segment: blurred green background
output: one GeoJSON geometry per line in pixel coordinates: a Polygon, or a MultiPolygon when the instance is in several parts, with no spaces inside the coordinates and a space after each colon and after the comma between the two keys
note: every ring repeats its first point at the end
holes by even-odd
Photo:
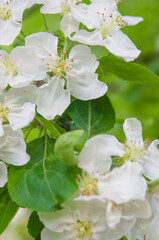
{"type": "MultiPolygon", "coordinates": [[[[117,135],[119,140],[124,140],[124,135],[122,129],[122,125],[125,118],[134,117],[138,118],[142,122],[144,138],[150,137],[151,140],[159,138],[159,91],[155,86],[151,87],[147,85],[136,84],[134,78],[134,83],[122,80],[111,74],[106,74],[107,82],[109,89],[108,94],[116,113],[117,122],[114,128],[108,133],[117,135]]],[[[140,56],[136,61],[136,62],[145,66],[155,73],[159,75],[159,0],[123,0],[123,3],[119,4],[119,9],[122,15],[143,16],[144,21],[136,26],[129,26],[122,29],[132,40],[142,52],[140,56]]],[[[36,5],[24,12],[23,30],[26,35],[41,31],[45,31],[45,27],[43,22],[43,18],[39,11],[40,7],[36,5]]],[[[49,30],[56,29],[60,29],[59,20],[60,22],[60,15],[46,15],[46,19],[48,24],[49,30]]],[[[21,236],[14,238],[17,240],[29,240],[33,239],[26,235],[26,226],[23,228],[17,228],[16,232],[21,236]],[[23,229],[23,234],[21,233],[21,229],[23,229]]],[[[3,48],[10,52],[15,45],[23,45],[23,41],[17,39],[11,46],[3,48]]],[[[8,234],[6,239],[7,230],[3,235],[2,240],[9,239],[8,234]]],[[[24,35],[20,34],[19,37],[24,39],[24,35]]],[[[13,237],[9,238],[13,240],[13,237]]],[[[15,231],[15,227],[14,230],[9,231],[15,231]]]]}

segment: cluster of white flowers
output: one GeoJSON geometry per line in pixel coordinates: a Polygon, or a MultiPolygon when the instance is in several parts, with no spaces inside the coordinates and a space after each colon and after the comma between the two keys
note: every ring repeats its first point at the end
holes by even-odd
{"type": "MultiPolygon", "coordinates": [[[[35,33],[25,38],[25,47],[17,46],[10,54],[0,49],[0,154],[2,162],[0,162],[0,187],[4,186],[7,181],[7,168],[4,162],[19,166],[27,163],[30,157],[26,154],[26,146],[21,129],[31,123],[35,116],[36,111],[48,120],[54,119],[57,115],[61,115],[69,105],[71,95],[77,99],[86,100],[99,98],[107,92],[107,85],[99,80],[96,71],[99,64],[95,56],[87,45],[103,46],[111,53],[122,58],[126,61],[132,61],[139,56],[140,52],[128,37],[121,30],[124,26],[137,24],[144,19],[140,17],[121,16],[117,7],[118,0],[91,0],[89,5],[79,0],[0,0],[0,45],[11,45],[22,29],[22,19],[24,10],[35,4],[42,4],[41,14],[61,14],[60,26],[66,37],[73,41],[79,42],[67,54],[67,48],[59,51],[58,44],[58,37],[48,32],[35,33]]],[[[115,137],[105,134],[96,136],[86,142],[85,146],[79,156],[78,166],[83,171],[77,178],[79,190],[73,198],[64,204],[63,208],[54,213],[39,213],[40,218],[46,227],[42,232],[42,240],[117,240],[125,234],[129,240],[156,240],[159,233],[157,229],[158,213],[157,188],[148,188],[147,181],[159,178],[159,151],[157,147],[159,140],[155,141],[147,148],[147,142],[143,142],[140,122],[135,119],[127,119],[123,125],[127,140],[124,144],[119,143],[115,137]]]]}
{"type": "Polygon", "coordinates": [[[141,124],[136,118],[125,119],[124,126],[124,130],[127,141],[123,144],[119,143],[117,139],[113,136],[105,134],[98,135],[87,141],[79,156],[78,167],[82,169],[82,174],[77,176],[77,181],[79,188],[77,193],[68,202],[64,203],[63,208],[54,213],[39,213],[40,220],[44,223],[45,227],[42,233],[42,240],[50,240],[54,239],[63,240],[104,240],[102,239],[116,240],[120,239],[123,235],[127,236],[128,240],[157,240],[159,233],[158,225],[159,217],[159,197],[157,188],[148,188],[146,179],[153,180],[159,177],[159,151],[157,147],[158,139],[151,143],[148,148],[147,143],[143,142],[141,124]],[[121,166],[117,167],[113,167],[115,162],[119,162],[121,166]]]}

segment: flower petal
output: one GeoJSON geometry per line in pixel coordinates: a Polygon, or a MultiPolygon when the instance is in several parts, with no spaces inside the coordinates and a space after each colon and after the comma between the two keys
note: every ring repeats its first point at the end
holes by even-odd
{"type": "Polygon", "coordinates": [[[139,121],[135,118],[129,118],[131,119],[126,119],[123,126],[124,132],[126,136],[127,140],[127,144],[130,146],[135,145],[135,147],[143,147],[144,143],[143,144],[142,133],[142,127],[140,121],[139,121]]]}
{"type": "Polygon", "coordinates": [[[49,120],[53,119],[56,115],[61,115],[68,106],[69,106],[70,102],[70,93],[66,90],[64,88],[64,81],[65,80],[54,77],[49,81],[49,83],[44,85],[38,89],[37,94],[37,111],[43,116],[47,119],[49,120]]]}
{"type": "Polygon", "coordinates": [[[88,31],[81,29],[83,30],[80,30],[76,33],[75,33],[73,37],[71,37],[69,38],[73,41],[75,41],[88,45],[97,45],[104,46],[103,38],[101,33],[99,32],[101,31],[95,30],[91,32],[86,32],[88,31]]]}
{"type": "Polygon", "coordinates": [[[90,69],[85,66],[83,66],[79,71],[72,69],[67,75],[68,79],[70,79],[67,83],[67,88],[71,94],[73,96],[79,99],[83,100],[87,100],[94,99],[98,98],[102,96],[107,92],[108,88],[106,84],[98,80],[98,75],[90,71],[90,69]]]}
{"type": "Polygon", "coordinates": [[[128,62],[128,61],[132,61],[138,57],[141,51],[138,50],[134,44],[128,37],[128,36],[121,31],[120,30],[115,32],[114,32],[104,40],[104,46],[112,53],[117,56],[124,58],[124,60],[128,62]]]}
{"type": "Polygon", "coordinates": [[[8,178],[7,175],[7,168],[5,164],[6,163],[0,162],[0,188],[4,186],[6,183],[8,178]]]}
{"type": "Polygon", "coordinates": [[[30,158],[28,154],[26,152],[26,145],[24,140],[22,131],[13,131],[9,125],[5,125],[4,128],[4,134],[0,139],[0,159],[7,163],[14,165],[19,166],[26,164],[29,160],[30,158]]]}
{"type": "Polygon", "coordinates": [[[13,42],[20,32],[22,25],[23,24],[14,21],[10,18],[9,20],[4,21],[0,21],[0,45],[9,45],[13,43],[13,42]]]}
{"type": "Polygon", "coordinates": [[[58,38],[55,36],[46,32],[39,32],[26,37],[25,40],[26,46],[33,46],[37,48],[38,50],[38,54],[43,58],[45,56],[47,56],[48,58],[49,53],[52,53],[56,55],[57,51],[58,42],[58,38]]]}
{"type": "Polygon", "coordinates": [[[156,141],[153,141],[149,147],[148,151],[146,155],[147,156],[144,156],[142,160],[144,172],[144,175],[151,180],[155,180],[155,179],[159,178],[159,151],[157,146],[159,145],[159,140],[154,140],[156,141]]]}
{"type": "Polygon", "coordinates": [[[54,14],[61,13],[62,11],[61,7],[62,3],[63,0],[57,0],[59,1],[55,0],[46,0],[43,7],[42,7],[40,11],[42,12],[40,13],[47,14],[54,14]]]}
{"type": "Polygon", "coordinates": [[[133,26],[145,20],[141,17],[127,16],[122,16],[122,20],[124,20],[129,26],[133,26]]]}
{"type": "Polygon", "coordinates": [[[58,233],[48,230],[50,229],[44,228],[41,233],[41,240],[64,240],[71,239],[72,237],[72,232],[70,233],[66,232],[62,233],[58,233]]]}
{"type": "Polygon", "coordinates": [[[137,163],[127,162],[124,165],[119,168],[115,168],[98,182],[98,187],[100,194],[103,198],[111,200],[118,204],[124,203],[133,200],[144,200],[147,188],[147,184],[145,180],[142,176],[141,173],[142,169],[141,165],[137,163]]]}
{"type": "Polygon", "coordinates": [[[67,208],[59,210],[55,211],[57,212],[51,213],[38,212],[40,219],[47,228],[54,232],[57,232],[62,233],[64,231],[71,231],[72,227],[71,225],[74,221],[74,219],[72,217],[72,212],[67,208]]]}
{"type": "Polygon", "coordinates": [[[111,156],[112,155],[116,155],[122,156],[123,150],[123,146],[117,141],[115,137],[109,135],[103,134],[96,136],[87,141],[84,147],[79,156],[79,161],[78,166],[83,169],[87,171],[90,174],[98,172],[101,174],[105,173],[109,171],[112,163],[111,156]]]}
{"type": "Polygon", "coordinates": [[[24,105],[20,106],[15,106],[11,108],[10,109],[9,107],[10,111],[7,118],[8,118],[9,123],[13,130],[15,130],[20,129],[25,127],[34,119],[35,115],[35,104],[29,103],[31,102],[27,102],[24,105]]]}
{"type": "Polygon", "coordinates": [[[71,33],[79,31],[78,30],[79,26],[79,22],[74,18],[73,18],[71,13],[69,13],[65,15],[62,19],[60,23],[61,29],[64,33],[66,37],[70,36],[71,33]]]}

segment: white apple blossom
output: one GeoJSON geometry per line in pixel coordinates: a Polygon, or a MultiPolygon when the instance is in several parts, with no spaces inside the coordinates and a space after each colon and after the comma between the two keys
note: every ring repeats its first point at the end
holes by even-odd
{"type": "MultiPolygon", "coordinates": [[[[121,219],[120,224],[116,224],[116,228],[114,229],[109,227],[107,223],[107,215],[111,216],[106,211],[106,202],[97,196],[93,196],[89,200],[86,196],[81,199],[76,199],[72,202],[71,202],[62,209],[57,211],[54,213],[41,213],[43,212],[38,213],[41,221],[43,222],[46,228],[42,232],[42,240],[53,240],[51,239],[67,240],[71,239],[75,240],[77,239],[82,240],[86,239],[95,240],[101,240],[106,239],[113,240],[117,240],[121,237],[133,226],[135,222],[134,213],[130,215],[126,216],[121,219]]],[[[141,215],[140,211],[139,211],[138,215],[141,215]]],[[[142,215],[147,215],[143,214],[143,210],[142,215]]],[[[132,211],[135,209],[131,209],[132,211]]],[[[114,211],[114,205],[113,208],[114,211]]]]}
{"type": "Polygon", "coordinates": [[[107,152],[108,158],[109,160],[110,156],[116,156],[116,158],[115,159],[122,163],[127,162],[134,162],[134,163],[138,162],[142,167],[142,171],[145,176],[151,180],[155,180],[155,179],[159,178],[159,151],[157,147],[158,143],[159,145],[159,140],[157,140],[153,141],[148,147],[147,141],[144,142],[142,138],[142,130],[141,123],[135,118],[129,118],[131,119],[126,119],[123,126],[127,141],[123,144],[118,142],[118,140],[113,136],[109,135],[105,135],[105,137],[107,144],[105,144],[105,151],[107,152]]]}
{"type": "MultiPolygon", "coordinates": [[[[36,33],[26,38],[26,46],[34,46],[37,50],[37,54],[41,59],[41,65],[39,65],[39,72],[47,77],[48,72],[52,77],[40,87],[38,88],[37,93],[37,111],[47,119],[53,119],[57,115],[61,115],[70,103],[70,95],[83,100],[87,100],[97,98],[105,94],[107,90],[106,84],[98,81],[98,74],[95,73],[99,63],[96,60],[95,55],[91,54],[90,50],[87,46],[79,45],[74,46],[70,52],[69,56],[62,50],[60,54],[58,54],[58,38],[48,33],[36,33]]],[[[34,69],[31,70],[34,72],[34,69]]]]}
{"type": "Polygon", "coordinates": [[[17,37],[21,30],[22,24],[22,18],[25,7],[26,9],[27,4],[27,0],[0,0],[0,45],[8,45],[12,44],[15,38],[17,37]]]}
{"type": "Polygon", "coordinates": [[[1,98],[0,107],[0,135],[1,137],[4,133],[4,124],[9,124],[14,131],[22,128],[26,126],[34,119],[35,113],[35,105],[36,91],[36,87],[34,86],[29,86],[25,88],[15,89],[12,88],[7,91],[4,90],[0,92],[0,100],[1,98]]]}
{"type": "Polygon", "coordinates": [[[73,31],[74,32],[78,31],[79,27],[79,23],[80,23],[77,18],[72,15],[72,9],[76,6],[78,10],[80,13],[81,8],[85,7],[87,5],[85,4],[78,4],[77,7],[76,4],[81,2],[81,0],[47,0],[44,2],[44,6],[41,8],[41,12],[44,14],[55,14],[59,13],[62,15],[62,19],[60,23],[62,31],[63,31],[66,37],[70,35],[73,31]]]}
{"type": "Polygon", "coordinates": [[[137,58],[140,52],[128,37],[127,35],[123,33],[120,29],[127,25],[134,25],[144,20],[140,17],[132,17],[128,16],[122,17],[116,8],[116,4],[110,1],[100,0],[99,2],[94,0],[92,4],[88,5],[87,9],[83,9],[80,14],[76,8],[72,11],[73,17],[75,14],[77,18],[81,22],[88,28],[93,30],[89,32],[83,29],[79,30],[71,39],[88,45],[98,45],[103,46],[109,50],[112,53],[123,58],[127,61],[132,61],[137,58]]]}
{"type": "MultiPolygon", "coordinates": [[[[96,197],[97,198],[91,198],[88,202],[88,199],[83,199],[74,201],[73,206],[69,208],[65,208],[54,213],[39,213],[40,220],[43,222],[46,227],[42,232],[41,237],[42,240],[50,240],[54,239],[63,240],[78,240],[76,239],[83,240],[87,239],[92,240],[104,240],[102,239],[117,240],[122,236],[120,232],[125,223],[124,220],[120,230],[118,227],[114,232],[108,228],[107,229],[106,221],[105,206],[105,202],[100,199],[96,197]]],[[[130,219],[127,221],[132,222],[130,219]]]]}
{"type": "Polygon", "coordinates": [[[93,198],[97,197],[98,199],[105,200],[105,208],[102,210],[106,212],[105,213],[107,230],[105,234],[105,239],[118,239],[124,235],[127,231],[131,229],[135,222],[137,218],[141,218],[146,219],[150,217],[151,213],[151,209],[147,200],[145,200],[145,196],[147,188],[146,180],[141,176],[141,172],[142,168],[137,162],[136,164],[129,162],[125,163],[122,167],[114,168],[111,172],[110,169],[112,163],[111,159],[108,155],[106,150],[104,146],[108,144],[104,134],[102,135],[98,135],[87,141],[84,147],[79,156],[78,167],[82,168],[82,176],[78,175],[77,181],[79,188],[79,195],[75,197],[75,201],[78,200],[88,201],[93,198]]]}
{"type": "Polygon", "coordinates": [[[138,239],[140,240],[144,239],[157,240],[159,239],[159,227],[158,229],[159,223],[159,186],[155,186],[150,188],[149,188],[147,192],[147,196],[146,197],[150,204],[152,210],[152,214],[150,218],[148,219],[138,219],[136,223],[129,233],[127,233],[128,240],[134,240],[138,239]]]}
{"type": "Polygon", "coordinates": [[[34,80],[43,80],[44,76],[40,73],[39,72],[39,63],[40,59],[36,56],[35,49],[34,47],[21,47],[21,46],[13,49],[11,53],[9,54],[3,50],[0,50],[0,87],[1,89],[5,89],[8,85],[15,88],[19,88],[27,86],[28,84],[34,80]],[[32,74],[32,68],[34,68],[34,74],[32,74]]]}
{"type": "MultiPolygon", "coordinates": [[[[145,200],[145,194],[147,189],[147,185],[145,180],[141,174],[142,168],[139,163],[135,163],[127,162],[121,167],[115,168],[111,171],[110,170],[112,163],[111,157],[109,156],[109,152],[111,148],[107,139],[107,134],[101,134],[103,135],[98,135],[94,137],[87,141],[79,156],[79,160],[78,165],[83,171],[83,176],[79,178],[79,183],[81,195],[99,195],[104,198],[109,200],[114,201],[118,204],[125,203],[132,200],[145,200]],[[109,144],[109,151],[106,150],[109,144]]],[[[112,150],[116,148],[113,145],[112,150]]]]}
{"type": "Polygon", "coordinates": [[[7,168],[5,164],[6,163],[11,164],[16,166],[20,166],[25,164],[29,161],[30,157],[29,156],[26,152],[26,145],[24,140],[22,131],[21,130],[15,131],[13,131],[9,125],[6,125],[2,128],[4,128],[4,132],[3,136],[0,137],[0,159],[4,162],[0,162],[0,187],[3,187],[7,181],[7,168]]]}

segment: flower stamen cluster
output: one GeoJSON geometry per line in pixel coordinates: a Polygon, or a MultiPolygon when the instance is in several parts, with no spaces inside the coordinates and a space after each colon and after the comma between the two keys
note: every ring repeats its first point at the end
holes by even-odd
{"type": "MultiPolygon", "coordinates": [[[[76,238],[74,239],[80,239],[78,240],[87,239],[91,239],[93,234],[92,230],[92,226],[91,222],[88,222],[87,219],[83,218],[82,221],[78,220],[76,216],[73,216],[76,221],[73,224],[72,232],[75,232],[76,234],[76,238]]],[[[73,238],[72,240],[74,240],[73,238]]]]}
{"type": "Polygon", "coordinates": [[[7,76],[11,74],[13,78],[14,77],[18,74],[18,72],[14,63],[11,62],[9,56],[4,56],[2,61],[2,58],[1,60],[2,54],[0,54],[0,69],[1,67],[3,71],[5,76],[7,76]]]}
{"type": "Polygon", "coordinates": [[[98,30],[102,33],[103,39],[106,39],[108,35],[112,33],[113,31],[118,30],[123,27],[127,25],[128,25],[127,22],[124,21],[121,16],[118,15],[117,17],[112,14],[114,13],[112,13],[108,15],[106,13],[106,7],[103,12],[99,12],[98,10],[97,14],[101,17],[102,21],[102,27],[98,30]]]}
{"type": "MultiPolygon", "coordinates": [[[[9,109],[3,101],[0,103],[0,119],[2,119],[2,123],[4,123],[8,121],[7,118],[8,115],[10,111],[9,110],[9,109]]],[[[8,97],[6,97],[5,99],[6,103],[8,101],[8,97]]]]}
{"type": "MultiPolygon", "coordinates": [[[[66,74],[72,69],[71,64],[73,61],[73,59],[68,59],[68,55],[64,52],[64,54],[62,51],[60,55],[56,54],[56,56],[55,56],[50,53],[49,54],[49,58],[44,59],[43,57],[42,60],[43,61],[45,61],[46,65],[47,71],[52,73],[53,76],[55,76],[66,79],[66,74]]],[[[68,80],[70,80],[69,78],[68,80]]]]}
{"type": "Polygon", "coordinates": [[[9,19],[12,15],[11,16],[10,2],[9,1],[5,1],[1,4],[3,5],[0,7],[0,19],[3,19],[5,21],[9,19]]]}
{"type": "Polygon", "coordinates": [[[98,189],[97,182],[98,184],[98,179],[94,178],[90,175],[86,173],[83,172],[82,175],[83,176],[77,175],[78,178],[76,180],[79,186],[79,191],[81,195],[85,196],[89,196],[98,195],[98,189]]]}
{"type": "Polygon", "coordinates": [[[125,143],[124,146],[124,153],[123,160],[125,161],[129,161],[136,162],[137,159],[140,158],[144,157],[146,154],[147,150],[145,146],[143,147],[144,146],[138,147],[136,147],[136,143],[134,143],[130,146],[125,143]]]}

